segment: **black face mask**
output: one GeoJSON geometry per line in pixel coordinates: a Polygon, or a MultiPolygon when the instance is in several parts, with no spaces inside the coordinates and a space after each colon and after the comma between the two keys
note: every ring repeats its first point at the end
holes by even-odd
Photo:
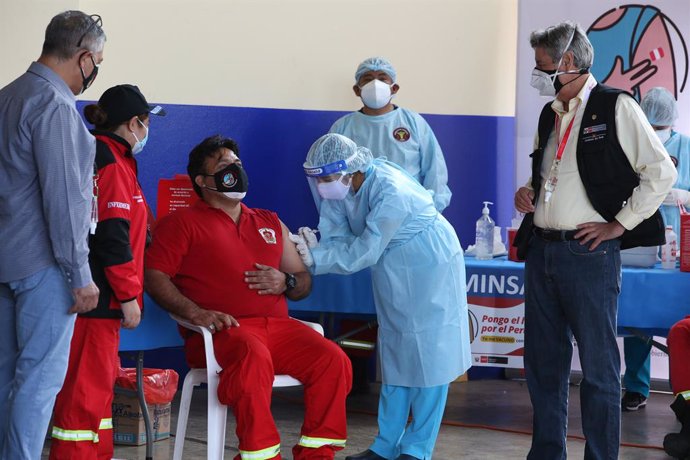
{"type": "Polygon", "coordinates": [[[95,62],[92,55],[91,60],[93,64],[93,69],[90,75],[86,76],[82,67],[80,66],[81,73],[83,82],[82,85],[82,89],[80,94],[84,93],[91,85],[95,79],[97,75],[99,70],[99,66],[95,62]]]}
{"type": "MultiPolygon", "coordinates": [[[[560,79],[556,76],[553,82],[555,92],[557,95],[565,85],[558,80],[560,79]]],[[[583,75],[589,72],[589,67],[577,71],[565,72],[560,75],[576,74],[583,75]]],[[[547,71],[542,70],[545,74],[552,75],[557,72],[557,68],[553,70],[547,71]]],[[[573,79],[568,84],[573,82],[578,79],[573,79]]]]}
{"type": "Polygon", "coordinates": [[[245,193],[248,189],[248,177],[242,166],[238,163],[233,163],[213,174],[201,174],[204,176],[213,177],[215,182],[216,188],[206,187],[211,190],[226,193],[230,192],[237,193],[245,193]]]}
{"type": "Polygon", "coordinates": [[[561,82],[558,76],[557,75],[554,79],[554,88],[557,95],[564,86],[561,82]]]}

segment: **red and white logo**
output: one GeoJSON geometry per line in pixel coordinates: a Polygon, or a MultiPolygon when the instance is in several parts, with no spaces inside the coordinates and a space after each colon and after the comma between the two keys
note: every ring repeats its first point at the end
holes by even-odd
{"type": "Polygon", "coordinates": [[[405,142],[409,140],[411,136],[410,133],[408,129],[403,127],[400,127],[393,130],[393,136],[395,140],[401,142],[405,142]]]}
{"type": "Polygon", "coordinates": [[[650,60],[655,61],[664,57],[665,55],[664,51],[662,47],[659,47],[655,49],[649,52],[650,60]]]}
{"type": "Polygon", "coordinates": [[[275,236],[275,232],[273,229],[269,228],[260,228],[258,231],[263,238],[267,244],[277,244],[277,241],[275,236]]]}

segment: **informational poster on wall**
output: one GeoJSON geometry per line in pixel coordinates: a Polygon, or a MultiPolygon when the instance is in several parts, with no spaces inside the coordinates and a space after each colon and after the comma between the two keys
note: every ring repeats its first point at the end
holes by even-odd
{"type": "Polygon", "coordinates": [[[193,188],[189,176],[181,174],[177,174],[171,179],[160,179],[158,184],[157,205],[157,219],[160,219],[166,215],[180,209],[189,207],[199,199],[193,188]]]}
{"type": "Polygon", "coordinates": [[[520,0],[519,7],[516,120],[517,130],[516,161],[516,181],[518,185],[525,184],[530,175],[530,162],[529,155],[532,151],[539,113],[542,107],[548,100],[540,97],[537,91],[530,87],[531,74],[535,65],[534,52],[529,43],[530,32],[568,20],[578,23],[585,30],[594,50],[594,63],[590,70],[598,82],[628,91],[639,101],[652,87],[664,87],[674,95],[678,102],[679,117],[674,128],[681,133],[690,135],[690,94],[688,82],[688,43],[690,27],[690,9],[687,2],[674,0],[660,0],[632,3],[608,0],[574,2],[565,0],[520,0]]]}
{"type": "Polygon", "coordinates": [[[499,273],[493,270],[479,268],[469,274],[467,284],[468,308],[469,312],[472,359],[474,366],[485,366],[523,368],[524,330],[524,275],[522,270],[504,273],[499,273]]]}

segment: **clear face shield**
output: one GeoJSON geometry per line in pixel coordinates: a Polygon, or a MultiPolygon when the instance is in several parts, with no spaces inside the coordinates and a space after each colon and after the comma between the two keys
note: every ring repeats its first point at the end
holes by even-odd
{"type": "Polygon", "coordinates": [[[352,180],[351,174],[346,173],[347,165],[346,160],[340,160],[333,163],[318,167],[311,167],[304,164],[304,169],[311,190],[318,208],[320,208],[320,202],[325,199],[330,200],[341,200],[346,198],[350,191],[352,180]]]}

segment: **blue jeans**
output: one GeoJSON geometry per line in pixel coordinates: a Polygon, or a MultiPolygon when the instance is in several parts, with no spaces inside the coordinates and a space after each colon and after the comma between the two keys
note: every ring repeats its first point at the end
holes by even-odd
{"type": "Polygon", "coordinates": [[[618,240],[605,241],[592,252],[577,241],[550,242],[536,235],[531,238],[525,267],[525,367],[527,382],[533,408],[533,437],[528,459],[535,460],[565,459],[568,409],[568,388],[574,337],[577,342],[583,375],[580,391],[582,424],[586,442],[584,459],[617,459],[620,435],[620,358],[616,341],[617,302],[621,283],[620,244],[618,240]]]}
{"type": "Polygon", "coordinates": [[[449,384],[430,387],[407,387],[382,384],[380,392],[378,415],[378,422],[379,432],[370,448],[375,453],[387,459],[394,459],[403,453],[419,459],[426,460],[431,459],[446,404],[449,384]],[[412,416],[411,423],[407,423],[410,412],[412,416]]]}
{"type": "Polygon", "coordinates": [[[624,356],[626,367],[623,384],[627,392],[636,392],[648,397],[650,390],[650,383],[651,377],[650,373],[651,355],[651,345],[637,337],[626,337],[624,340],[624,356]]]}
{"type": "Polygon", "coordinates": [[[34,460],[40,458],[55,399],[63,383],[66,374],[71,337],[76,316],[67,312],[73,304],[73,294],[58,266],[51,266],[21,280],[0,284],[0,376],[0,460],[34,460]]]}

